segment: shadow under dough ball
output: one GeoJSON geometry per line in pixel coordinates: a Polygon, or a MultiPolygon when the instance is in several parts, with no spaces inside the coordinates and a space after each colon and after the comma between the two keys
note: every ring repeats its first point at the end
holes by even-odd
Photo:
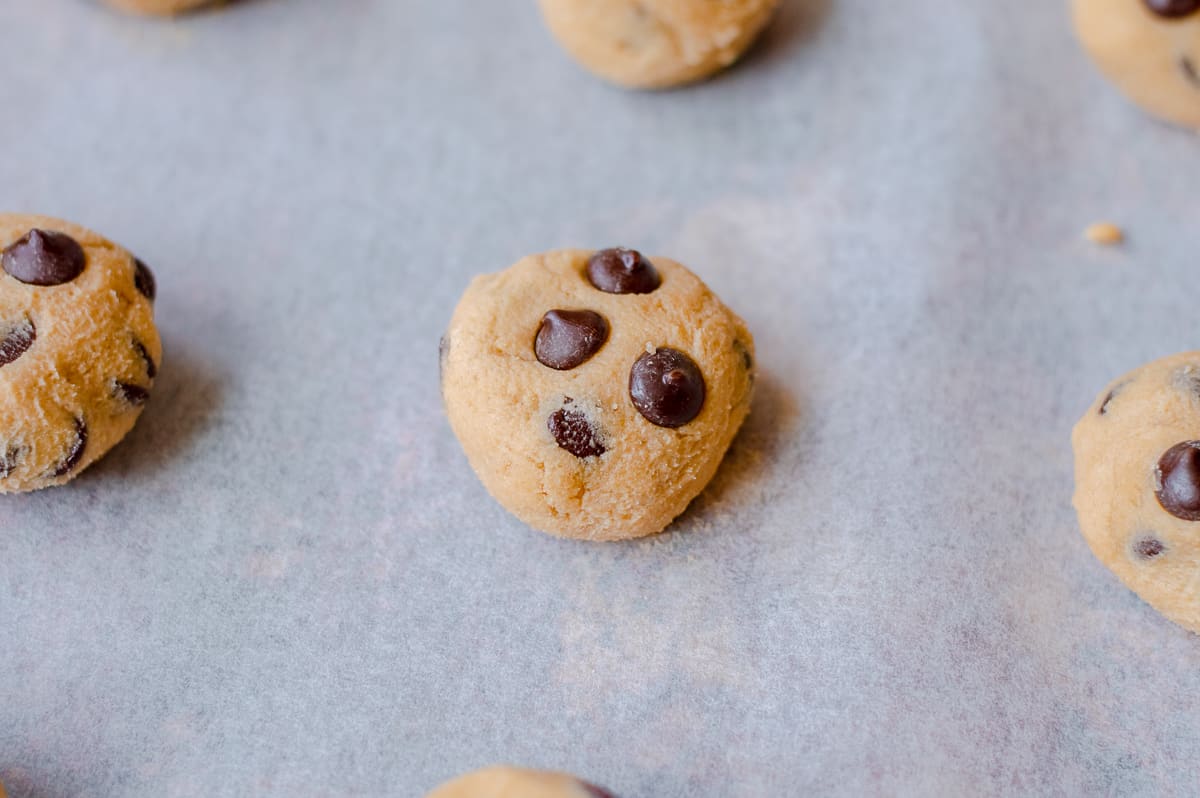
{"type": "Polygon", "coordinates": [[[1075,452],[1076,488],[1074,502],[1083,535],[1098,559],[1144,600],[1168,618],[1200,634],[1200,534],[1200,352],[1190,352],[1152,362],[1119,379],[1103,391],[1075,427],[1072,438],[1075,452]]]}
{"type": "Polygon", "coordinates": [[[1180,126],[1200,130],[1200,0],[1073,0],[1073,15],[1078,38],[1101,71],[1130,99],[1152,115],[1180,126]]]}
{"type": "Polygon", "coordinates": [[[505,798],[616,798],[606,790],[566,774],[536,771],[504,767],[494,767],[460,777],[439,787],[429,794],[427,798],[505,798]]]}
{"type": "Polygon", "coordinates": [[[41,216],[0,213],[0,493],[24,492],[66,483],[113,447],[134,425],[150,395],[163,353],[154,320],[155,277],[147,266],[124,249],[75,224],[41,216]]]}
{"type": "Polygon", "coordinates": [[[216,5],[224,0],[103,0],[109,5],[120,10],[136,14],[167,16],[179,14],[198,9],[202,7],[216,5]]]}
{"type": "Polygon", "coordinates": [[[600,77],[625,87],[647,89],[666,88],[701,80],[731,65],[746,51],[773,16],[778,0],[577,0],[539,0],[547,26],[566,51],[583,66],[600,77]]]}

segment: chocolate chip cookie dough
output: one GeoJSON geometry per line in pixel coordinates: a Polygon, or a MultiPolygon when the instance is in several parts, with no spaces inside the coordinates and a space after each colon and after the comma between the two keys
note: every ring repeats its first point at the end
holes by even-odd
{"type": "Polygon", "coordinates": [[[732,64],[751,44],[771,19],[779,0],[539,0],[546,24],[563,47],[582,65],[602,78],[632,88],[665,88],[700,80],[732,64]]]}
{"type": "Polygon", "coordinates": [[[502,767],[495,767],[461,777],[434,790],[426,798],[616,798],[605,790],[565,774],[533,771],[502,767]]]}
{"type": "Polygon", "coordinates": [[[1076,488],[1074,503],[1084,537],[1097,557],[1130,588],[1162,614],[1194,632],[1200,633],[1200,352],[1190,352],[1153,362],[1115,381],[1103,391],[1074,429],[1076,488]]]}
{"type": "Polygon", "coordinates": [[[158,15],[174,15],[197,9],[203,6],[215,5],[218,0],[104,0],[110,5],[121,10],[137,14],[158,15]]]}
{"type": "Polygon", "coordinates": [[[1131,99],[1151,114],[1173,123],[1200,130],[1200,0],[1073,0],[1075,26],[1080,40],[1102,71],[1131,99]]]}
{"type": "Polygon", "coordinates": [[[86,229],[60,220],[39,216],[0,214],[0,473],[0,494],[29,491],[67,482],[108,451],[133,427],[150,395],[162,352],[152,313],[156,287],[152,272],[130,253],[86,229]]]}
{"type": "Polygon", "coordinates": [[[654,534],[665,528],[710,481],[749,410],[754,377],[754,341],[745,324],[684,266],[664,258],[649,259],[627,248],[597,251],[565,250],[527,257],[504,272],[475,278],[463,296],[441,346],[443,391],[448,418],[478,476],[497,501],[532,527],[557,535],[586,540],[618,540],[654,534]]]}

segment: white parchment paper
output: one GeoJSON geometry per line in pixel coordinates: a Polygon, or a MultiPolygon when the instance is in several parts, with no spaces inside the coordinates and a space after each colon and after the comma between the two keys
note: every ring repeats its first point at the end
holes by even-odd
{"type": "Polygon", "coordinates": [[[549,40],[530,0],[246,0],[217,12],[164,22],[123,17],[78,0],[2,0],[0,18],[0,208],[69,217],[128,245],[156,268],[166,356],[152,403],[128,440],[69,487],[0,501],[0,776],[13,798],[85,796],[418,796],[450,776],[498,761],[577,772],[628,798],[815,795],[1195,795],[1200,744],[1200,640],[1155,615],[1092,558],[1074,525],[1069,428],[1109,379],[1152,358],[1200,346],[1195,284],[1200,237],[1200,139],[1145,119],[1104,84],[1072,41],[1064,3],[794,0],[745,64],[707,85],[665,94],[625,94],[580,73],[549,40]],[[752,417],[714,483],[667,535],[627,545],[583,545],[528,531],[487,498],[441,417],[436,342],[467,279],[545,248],[620,244],[678,258],[700,273],[753,327],[764,372],[752,417]],[[1128,245],[1107,251],[1081,241],[1082,228],[1102,218],[1125,226],[1128,245]]]}

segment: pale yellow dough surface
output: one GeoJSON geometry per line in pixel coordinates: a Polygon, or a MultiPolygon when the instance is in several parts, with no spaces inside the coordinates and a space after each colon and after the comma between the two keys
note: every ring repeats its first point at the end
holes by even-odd
{"type": "Polygon", "coordinates": [[[143,409],[122,392],[121,384],[149,390],[162,355],[160,339],[154,323],[152,302],[136,288],[134,259],[128,251],[75,224],[41,216],[0,214],[0,251],[35,228],[66,233],[82,245],[86,258],[84,271],[72,281],[52,286],[29,285],[0,270],[0,340],[16,325],[32,322],[37,334],[31,346],[15,360],[0,367],[0,494],[29,491],[67,482],[112,448],[133,426],[143,409]],[[73,459],[72,467],[56,475],[73,459]]]}
{"type": "Polygon", "coordinates": [[[610,81],[632,88],[664,88],[701,80],[737,61],[771,19],[779,0],[539,0],[546,24],[565,50],[588,70],[610,81]]]}
{"type": "Polygon", "coordinates": [[[1185,18],[1168,19],[1158,16],[1148,9],[1143,0],[1073,0],[1075,26],[1079,39],[1103,73],[1131,99],[1154,116],[1179,125],[1200,130],[1200,11],[1185,18]]]}
{"type": "Polygon", "coordinates": [[[121,10],[133,13],[153,15],[171,15],[187,12],[204,6],[217,4],[218,0],[105,0],[112,6],[121,10]]]}
{"type": "Polygon", "coordinates": [[[434,790],[426,798],[596,798],[604,793],[593,792],[578,780],[565,774],[542,772],[504,767],[495,767],[461,777],[434,790]]]}
{"type": "Polygon", "coordinates": [[[1194,632],[1200,633],[1200,522],[1185,521],[1164,510],[1157,498],[1159,460],[1168,449],[1184,441],[1200,440],[1200,352],[1190,352],[1153,362],[1117,380],[1104,390],[1073,430],[1076,477],[1075,505],[1083,534],[1095,555],[1131,589],[1162,614],[1194,632]],[[1162,543],[1162,553],[1150,558],[1140,555],[1135,547],[1146,539],[1162,543]]]}
{"type": "Polygon", "coordinates": [[[649,535],[663,530],[710,481],[749,410],[753,383],[754,341],[745,324],[684,266],[664,258],[651,258],[664,282],[653,294],[625,295],[606,294],[592,286],[584,273],[591,250],[564,250],[527,257],[504,272],[477,277],[466,290],[449,327],[443,359],[443,390],[448,418],[478,476],[493,496],[512,513],[536,529],[566,537],[591,540],[619,540],[649,535]],[[702,369],[708,395],[697,418],[672,430],[650,424],[633,405],[628,390],[630,368],[643,353],[663,346],[687,353],[702,369]],[[544,313],[553,309],[588,309],[604,315],[612,327],[608,341],[592,359],[571,371],[557,371],[539,364],[532,346],[544,313]],[[547,426],[547,418],[569,397],[585,410],[604,437],[608,451],[598,457],[580,458],[558,447],[547,426]]]}

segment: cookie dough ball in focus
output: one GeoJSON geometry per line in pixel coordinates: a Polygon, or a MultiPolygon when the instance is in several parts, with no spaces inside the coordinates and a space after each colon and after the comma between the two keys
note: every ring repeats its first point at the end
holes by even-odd
{"type": "Polygon", "coordinates": [[[461,777],[434,790],[426,798],[616,798],[607,791],[564,774],[541,772],[503,767],[495,767],[461,777]]]}
{"type": "Polygon", "coordinates": [[[478,476],[497,501],[530,526],[556,535],[587,540],[629,539],[659,532],[675,519],[710,481],[750,408],[754,370],[754,341],[745,324],[685,267],[665,258],[649,259],[627,248],[598,251],[563,250],[525,258],[504,272],[475,278],[460,301],[442,346],[443,391],[448,418],[478,476]]]}
{"type": "Polygon", "coordinates": [[[665,88],[700,80],[734,63],[769,22],[780,0],[539,0],[548,27],[563,47],[582,65],[602,78],[632,88],[665,88]]]}
{"type": "Polygon", "coordinates": [[[1131,589],[1166,617],[1200,634],[1200,352],[1191,352],[1156,361],[1121,378],[1104,390],[1074,429],[1076,488],[1074,502],[1083,534],[1095,555],[1131,589]]]}
{"type": "Polygon", "coordinates": [[[110,5],[116,8],[130,13],[152,15],[174,15],[216,4],[219,0],[104,0],[110,5]]]}
{"type": "Polygon", "coordinates": [[[1102,71],[1132,100],[1153,115],[1179,125],[1200,130],[1200,0],[1073,0],[1075,26],[1081,42],[1102,71]]]}
{"type": "Polygon", "coordinates": [[[125,250],[80,226],[46,217],[0,213],[0,494],[29,491],[67,482],[108,451],[133,427],[150,395],[163,351],[153,317],[155,281],[148,267],[125,250]]]}

